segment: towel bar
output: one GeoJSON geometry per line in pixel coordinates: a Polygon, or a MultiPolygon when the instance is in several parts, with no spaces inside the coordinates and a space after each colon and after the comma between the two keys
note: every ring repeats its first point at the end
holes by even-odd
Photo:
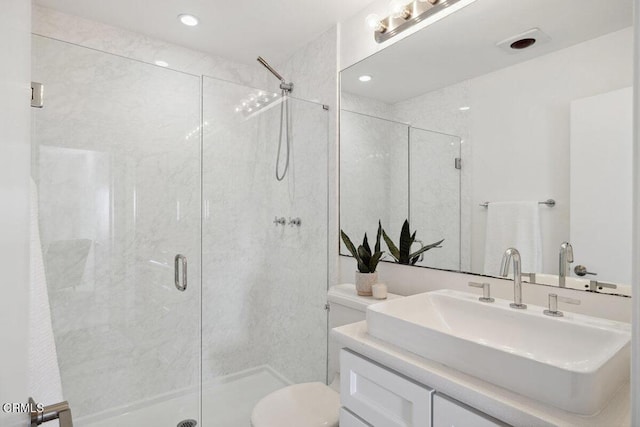
{"type": "MultiPolygon", "coordinates": [[[[539,203],[537,204],[542,204],[546,205],[550,207],[554,207],[556,203],[554,199],[547,199],[549,200],[537,202],[539,203]]],[[[485,202],[481,204],[479,204],[479,206],[484,207],[488,207],[488,206],[490,202],[485,202]]]]}

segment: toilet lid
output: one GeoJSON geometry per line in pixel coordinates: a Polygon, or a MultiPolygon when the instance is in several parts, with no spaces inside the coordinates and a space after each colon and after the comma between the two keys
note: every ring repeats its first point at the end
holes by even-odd
{"type": "Polygon", "coordinates": [[[251,422],[254,427],[338,427],[340,402],[338,393],[324,384],[319,382],[292,385],[276,391],[261,399],[252,411],[251,422]]]}

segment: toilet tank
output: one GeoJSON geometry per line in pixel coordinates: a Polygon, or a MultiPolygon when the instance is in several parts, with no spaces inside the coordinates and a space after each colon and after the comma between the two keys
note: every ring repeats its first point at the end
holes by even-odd
{"type": "MultiPolygon", "coordinates": [[[[328,302],[330,307],[329,314],[329,327],[330,329],[344,325],[365,320],[366,316],[366,306],[386,300],[377,300],[370,296],[358,296],[354,284],[339,284],[331,287],[328,292],[328,302]]],[[[339,370],[339,354],[340,346],[330,335],[328,345],[328,380],[331,384],[339,370]]],[[[388,294],[387,300],[401,297],[393,294],[388,294]]]]}

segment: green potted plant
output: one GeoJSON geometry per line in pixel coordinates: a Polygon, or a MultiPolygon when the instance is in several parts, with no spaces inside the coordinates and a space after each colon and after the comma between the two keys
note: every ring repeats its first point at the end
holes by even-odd
{"type": "Polygon", "coordinates": [[[379,224],[375,246],[372,252],[368,242],[367,234],[365,233],[362,245],[356,249],[353,243],[343,230],[341,230],[341,236],[345,245],[357,262],[357,270],[355,274],[356,287],[358,295],[365,296],[372,296],[372,285],[376,283],[378,279],[376,268],[383,254],[380,247],[380,243],[382,231],[381,222],[379,224]]]}
{"type": "Polygon", "coordinates": [[[415,241],[417,231],[412,232],[411,234],[408,220],[404,221],[400,236],[399,245],[396,246],[383,229],[382,231],[383,237],[388,247],[390,253],[397,263],[408,265],[415,265],[419,259],[421,254],[433,248],[439,248],[444,239],[439,241],[422,247],[418,250],[412,253],[411,252],[411,247],[415,241]]]}

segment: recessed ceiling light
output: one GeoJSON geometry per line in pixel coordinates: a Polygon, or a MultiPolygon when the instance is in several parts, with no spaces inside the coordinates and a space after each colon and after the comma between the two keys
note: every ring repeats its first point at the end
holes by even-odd
{"type": "Polygon", "coordinates": [[[156,63],[155,64],[162,67],[168,67],[169,64],[166,61],[158,60],[154,62],[156,63]]]}
{"type": "Polygon", "coordinates": [[[178,17],[183,24],[187,26],[194,26],[198,25],[199,21],[195,16],[188,14],[182,14],[178,15],[178,17]]]}
{"type": "Polygon", "coordinates": [[[363,75],[359,77],[359,81],[364,82],[368,82],[372,80],[372,77],[369,75],[363,75]]]}

